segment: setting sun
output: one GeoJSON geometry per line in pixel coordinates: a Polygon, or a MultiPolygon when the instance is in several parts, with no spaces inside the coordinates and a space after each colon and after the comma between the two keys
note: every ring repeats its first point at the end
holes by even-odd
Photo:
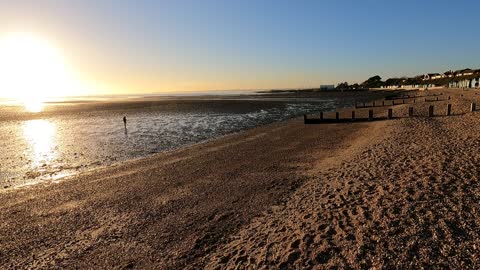
{"type": "Polygon", "coordinates": [[[46,41],[31,34],[11,34],[0,38],[0,95],[6,97],[13,99],[24,104],[26,110],[32,112],[37,112],[42,110],[42,104],[47,98],[72,95],[77,93],[78,84],[75,81],[69,68],[66,64],[59,50],[46,41]]]}

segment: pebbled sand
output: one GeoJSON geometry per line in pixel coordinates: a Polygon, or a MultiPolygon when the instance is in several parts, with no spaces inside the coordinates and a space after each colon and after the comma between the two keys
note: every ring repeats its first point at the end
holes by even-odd
{"type": "MultiPolygon", "coordinates": [[[[447,117],[402,119],[372,124],[369,134],[369,143],[357,154],[352,153],[350,158],[337,167],[323,168],[320,163],[311,173],[314,177],[295,192],[285,205],[273,208],[265,215],[256,219],[231,238],[229,243],[217,249],[216,253],[209,256],[208,268],[236,268],[267,269],[271,268],[326,269],[334,267],[360,269],[416,269],[445,268],[478,269],[480,265],[480,167],[480,125],[480,112],[470,114],[447,117]]],[[[461,97],[459,93],[452,102],[454,112],[458,114],[468,111],[469,100],[479,99],[472,95],[461,97]]],[[[417,113],[424,114],[431,103],[415,104],[417,113]]],[[[398,115],[407,114],[407,105],[394,108],[398,115]]],[[[446,102],[434,103],[439,114],[446,102]]]]}
{"type": "Polygon", "coordinates": [[[338,150],[349,147],[357,131],[366,129],[367,125],[360,123],[347,130],[341,125],[332,125],[327,128],[318,126],[305,126],[302,120],[298,119],[285,123],[275,124],[232,135],[213,141],[88,173],[61,182],[34,186],[0,193],[0,268],[142,268],[170,269],[191,268],[201,268],[204,264],[203,258],[254,218],[276,205],[283,204],[292,192],[309,178],[303,173],[316,160],[335,156],[338,150]]]}
{"type": "MultiPolygon", "coordinates": [[[[463,268],[478,269],[480,262],[480,188],[478,183],[480,158],[480,112],[465,114],[471,100],[480,100],[474,93],[449,90],[443,95],[451,95],[455,116],[430,118],[421,117],[366,123],[315,125],[305,127],[300,119],[272,125],[229,136],[210,142],[85,174],[63,182],[4,192],[0,196],[0,268],[93,268],[218,269],[227,268],[250,269],[322,269],[335,267],[359,269],[378,268],[463,268]]],[[[419,101],[415,106],[415,114],[426,115],[428,105],[435,104],[438,113],[445,111],[446,102],[425,103],[419,101]]],[[[394,115],[407,115],[408,104],[394,107],[394,115]]],[[[376,115],[383,115],[386,109],[376,109],[376,115]]]]}

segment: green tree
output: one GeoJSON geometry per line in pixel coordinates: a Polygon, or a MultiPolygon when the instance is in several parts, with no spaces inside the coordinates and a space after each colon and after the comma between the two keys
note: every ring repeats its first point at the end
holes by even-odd
{"type": "Polygon", "coordinates": [[[339,83],[336,88],[339,90],[347,90],[349,89],[349,85],[348,82],[342,82],[344,83],[339,83]]]}
{"type": "Polygon", "coordinates": [[[362,83],[362,87],[367,88],[377,88],[382,86],[383,84],[382,80],[380,76],[377,75],[370,78],[364,82],[362,83]]]}

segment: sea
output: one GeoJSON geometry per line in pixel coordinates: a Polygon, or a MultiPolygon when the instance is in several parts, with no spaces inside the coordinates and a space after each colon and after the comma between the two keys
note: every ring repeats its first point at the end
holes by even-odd
{"type": "Polygon", "coordinates": [[[44,103],[41,112],[26,112],[22,106],[6,102],[0,103],[0,188],[6,189],[39,183],[43,181],[59,181],[63,178],[87,171],[154,154],[172,150],[220,137],[229,134],[302,116],[304,114],[332,110],[336,108],[353,106],[355,98],[319,97],[305,97],[282,95],[252,94],[233,93],[218,95],[199,94],[188,96],[154,96],[89,97],[58,100],[44,103]],[[124,115],[127,120],[126,128],[123,122],[124,115]]]}

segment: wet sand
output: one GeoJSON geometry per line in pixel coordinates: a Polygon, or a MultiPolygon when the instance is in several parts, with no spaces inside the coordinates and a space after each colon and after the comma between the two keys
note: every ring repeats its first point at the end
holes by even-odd
{"type": "MultiPolygon", "coordinates": [[[[425,118],[428,105],[435,104],[436,112],[444,114],[446,101],[432,103],[418,102],[414,105],[417,117],[373,122],[314,125],[304,125],[301,119],[258,128],[209,142],[87,173],[64,181],[3,192],[0,196],[0,267],[5,268],[154,268],[158,269],[239,268],[279,268],[320,269],[333,267],[370,268],[428,268],[432,266],[448,268],[478,268],[480,261],[479,241],[480,221],[478,214],[480,210],[479,163],[480,112],[461,114],[468,111],[470,101],[479,98],[472,93],[450,90],[454,116],[425,118]]],[[[406,116],[409,105],[394,106],[394,116],[406,116]]],[[[375,108],[376,115],[384,115],[386,108],[375,108]]]]}

